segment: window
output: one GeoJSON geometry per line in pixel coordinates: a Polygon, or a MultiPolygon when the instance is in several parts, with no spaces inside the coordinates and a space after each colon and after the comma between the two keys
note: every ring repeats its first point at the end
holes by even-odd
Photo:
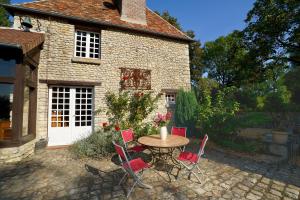
{"type": "Polygon", "coordinates": [[[0,129],[0,141],[7,140],[11,140],[12,138],[12,109],[13,97],[14,85],[12,84],[4,84],[0,83],[0,129]]]}
{"type": "Polygon", "coordinates": [[[8,59],[4,59],[0,58],[0,141],[6,141],[11,140],[13,139],[12,128],[12,112],[13,98],[14,90],[15,86],[14,81],[16,73],[16,60],[7,58],[8,59]]]}
{"type": "Polygon", "coordinates": [[[98,33],[93,32],[89,32],[77,30],[75,34],[75,57],[90,58],[100,58],[100,34],[98,33]]]}
{"type": "Polygon", "coordinates": [[[172,93],[166,93],[166,97],[165,95],[166,99],[166,103],[168,106],[173,105],[175,105],[176,101],[176,94],[172,93]]]}

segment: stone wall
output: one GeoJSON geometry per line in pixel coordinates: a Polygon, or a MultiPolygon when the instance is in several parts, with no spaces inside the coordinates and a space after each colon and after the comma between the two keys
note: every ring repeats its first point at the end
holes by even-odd
{"type": "MultiPolygon", "coordinates": [[[[34,26],[32,31],[40,31],[45,33],[45,41],[43,49],[41,53],[39,69],[39,79],[79,81],[90,81],[101,82],[102,86],[95,86],[94,91],[95,105],[96,109],[105,106],[103,97],[108,90],[115,93],[119,92],[120,86],[120,67],[127,68],[132,68],[147,69],[151,70],[151,83],[152,91],[156,94],[160,93],[162,89],[180,89],[178,88],[190,89],[189,53],[188,48],[188,44],[172,40],[164,39],[138,34],[109,29],[103,30],[98,29],[101,34],[101,59],[99,63],[92,62],[88,63],[77,62],[73,59],[74,51],[74,32],[77,28],[66,21],[47,18],[38,18],[31,15],[34,26]]],[[[38,84],[38,92],[37,139],[47,138],[48,110],[48,85],[43,83],[38,84]]],[[[94,123],[96,128],[100,122],[107,121],[105,114],[99,114],[95,119],[94,123]]],[[[163,96],[159,102],[158,112],[166,112],[165,100],[163,96]]],[[[18,16],[15,15],[14,26],[17,29],[20,25],[18,16]]]]}
{"type": "Polygon", "coordinates": [[[17,162],[33,154],[34,153],[35,141],[35,140],[31,141],[30,142],[18,147],[4,148],[0,148],[0,164],[2,163],[17,162]]]}

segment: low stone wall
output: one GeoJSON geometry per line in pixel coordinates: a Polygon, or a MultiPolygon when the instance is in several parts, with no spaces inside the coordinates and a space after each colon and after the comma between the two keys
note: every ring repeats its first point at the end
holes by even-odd
{"type": "Polygon", "coordinates": [[[30,142],[18,147],[6,148],[0,148],[0,164],[3,163],[17,162],[33,154],[34,153],[35,145],[35,140],[31,141],[30,142]]]}
{"type": "Polygon", "coordinates": [[[264,139],[267,136],[265,135],[271,133],[271,129],[259,128],[244,128],[246,129],[241,129],[239,133],[239,136],[244,138],[251,139],[260,140],[260,141],[264,139]]]}

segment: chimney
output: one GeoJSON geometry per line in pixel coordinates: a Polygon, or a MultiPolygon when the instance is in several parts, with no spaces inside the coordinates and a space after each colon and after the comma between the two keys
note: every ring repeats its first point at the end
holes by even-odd
{"type": "Polygon", "coordinates": [[[146,15],[146,0],[117,0],[117,5],[121,14],[121,20],[131,23],[145,25],[147,24],[146,15]]]}

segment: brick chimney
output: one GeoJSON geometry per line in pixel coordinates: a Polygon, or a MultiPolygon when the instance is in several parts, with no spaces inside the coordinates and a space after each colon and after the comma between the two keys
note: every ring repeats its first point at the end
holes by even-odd
{"type": "Polygon", "coordinates": [[[140,25],[145,25],[147,24],[146,15],[146,0],[117,0],[116,2],[118,7],[121,14],[121,20],[131,23],[142,24],[140,25]]]}

